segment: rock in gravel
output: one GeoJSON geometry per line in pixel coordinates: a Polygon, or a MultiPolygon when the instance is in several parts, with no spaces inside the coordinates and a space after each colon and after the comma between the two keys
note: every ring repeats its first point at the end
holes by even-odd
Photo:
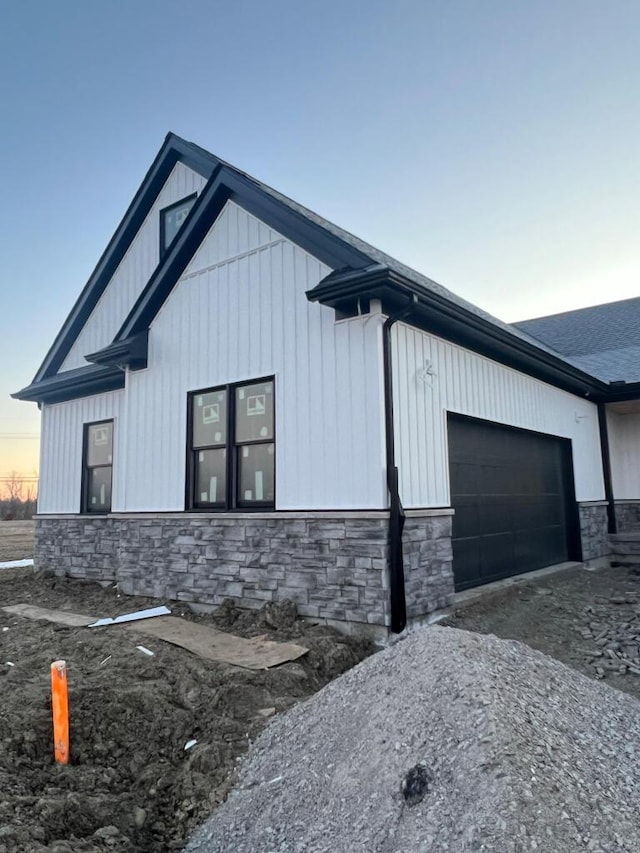
{"type": "Polygon", "coordinates": [[[624,603],[637,604],[635,597],[627,595],[608,599],[609,603],[615,603],[617,613],[608,605],[595,604],[585,608],[584,617],[597,615],[600,621],[590,621],[588,627],[578,625],[576,629],[584,639],[592,639],[596,648],[590,650],[584,649],[585,658],[596,670],[596,678],[603,678],[606,674],[599,659],[604,654],[616,662],[616,666],[607,668],[622,674],[639,675],[638,666],[640,662],[640,645],[638,641],[640,629],[640,614],[635,606],[622,611],[617,608],[624,603]]]}
{"type": "Polygon", "coordinates": [[[520,643],[448,628],[430,627],[409,636],[363,662],[305,702],[273,720],[247,754],[236,790],[194,837],[185,850],[196,853],[441,853],[547,851],[613,853],[636,853],[640,848],[640,775],[636,758],[640,753],[640,703],[632,697],[595,682],[520,643]]]}

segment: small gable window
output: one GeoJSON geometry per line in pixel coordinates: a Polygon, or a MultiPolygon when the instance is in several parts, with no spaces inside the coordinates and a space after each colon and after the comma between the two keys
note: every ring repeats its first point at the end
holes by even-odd
{"type": "Polygon", "coordinates": [[[194,194],[183,199],[176,203],[165,208],[160,211],[160,254],[162,255],[172,243],[196,200],[198,194],[194,194]]]}
{"type": "Polygon", "coordinates": [[[109,513],[111,508],[113,446],[113,421],[103,421],[85,425],[83,469],[82,500],[81,512],[86,513],[109,513]]]}

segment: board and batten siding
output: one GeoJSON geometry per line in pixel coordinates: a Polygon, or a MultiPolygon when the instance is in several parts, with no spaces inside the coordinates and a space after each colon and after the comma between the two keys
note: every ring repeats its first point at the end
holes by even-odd
{"type": "Polygon", "coordinates": [[[84,356],[110,344],[157,266],[159,261],[159,216],[160,210],[196,192],[200,193],[206,182],[205,178],[181,163],[177,163],[167,179],[149,213],[81,331],[60,368],[60,372],[88,365],[84,356]]]}
{"type": "Polygon", "coordinates": [[[382,355],[379,313],[336,322],[333,310],[307,300],[304,294],[332,270],[229,201],[155,319],[150,329],[148,369],[127,373],[125,390],[44,408],[43,428],[42,513],[79,511],[82,440],[81,423],[107,416],[105,400],[120,401],[115,428],[113,511],[181,511],[185,506],[187,392],[275,375],[276,509],[380,509],[386,505],[382,355]],[[63,461],[55,459],[62,449],[63,461]]]}
{"type": "Polygon", "coordinates": [[[607,423],[609,439],[613,491],[615,500],[640,500],[640,414],[630,413],[619,413],[607,410],[607,423]]]}
{"type": "Polygon", "coordinates": [[[152,324],[149,341],[149,368],[127,377],[127,411],[130,424],[127,441],[127,510],[136,511],[155,509],[178,510],[184,508],[187,392],[274,375],[276,394],[276,509],[346,509],[381,508],[385,503],[382,362],[378,323],[366,317],[336,323],[333,310],[308,301],[305,294],[331,270],[230,200],[152,324]]]}
{"type": "Polygon", "coordinates": [[[451,343],[398,322],[392,329],[392,349],[396,462],[399,468],[400,492],[404,508],[445,507],[450,505],[447,429],[447,411],[570,439],[572,443],[576,498],[580,501],[604,500],[604,486],[601,462],[597,408],[594,404],[451,343]]]}
{"type": "Polygon", "coordinates": [[[124,391],[116,391],[56,404],[43,404],[41,416],[41,441],[38,513],[76,513],[80,512],[84,424],[105,420],[114,419],[113,471],[112,500],[114,505],[120,502],[124,481],[124,472],[121,464],[125,436],[123,428],[124,391]]]}

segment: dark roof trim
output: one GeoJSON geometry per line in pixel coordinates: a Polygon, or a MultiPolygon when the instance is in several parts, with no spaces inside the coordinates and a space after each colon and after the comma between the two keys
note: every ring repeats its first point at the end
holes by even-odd
{"type": "Polygon", "coordinates": [[[249,212],[261,219],[264,223],[332,268],[363,267],[371,260],[361,252],[291,208],[278,199],[267,194],[252,180],[225,165],[219,165],[199,197],[169,251],[157,268],[114,339],[114,343],[149,329],[152,322],[228,200],[233,200],[249,212]]]}
{"type": "Polygon", "coordinates": [[[405,304],[408,296],[416,295],[417,301],[406,321],[417,327],[435,334],[572,393],[593,398],[607,396],[607,385],[557,357],[439,295],[424,288],[382,265],[374,265],[365,270],[352,270],[330,274],[306,294],[308,299],[335,308],[362,297],[381,299],[388,314],[405,304]]]}
{"type": "Polygon", "coordinates": [[[33,401],[40,403],[56,403],[120,389],[125,385],[125,372],[113,366],[92,365],[64,372],[34,383],[11,395],[14,399],[33,401]]]}
{"type": "Polygon", "coordinates": [[[207,178],[208,182],[198,197],[181,229],[137,300],[112,343],[98,352],[85,356],[89,360],[101,365],[127,364],[134,369],[146,366],[146,353],[131,352],[132,340],[146,332],[227,201],[232,199],[267,225],[332,268],[362,268],[372,262],[368,256],[265,190],[259,183],[191,143],[169,134],[112,239],[30,386],[19,394],[29,391],[32,396],[24,399],[39,399],[37,388],[41,382],[53,378],[106,287],[176,162],[183,162],[207,178]],[[134,357],[135,363],[126,360],[134,357]]]}
{"type": "Polygon", "coordinates": [[[132,371],[147,368],[148,350],[148,332],[144,331],[138,334],[114,343],[94,353],[85,355],[87,361],[97,364],[121,367],[128,366],[132,371]]]}
{"type": "Polygon", "coordinates": [[[606,394],[601,397],[600,402],[615,402],[635,400],[640,399],[640,382],[633,382],[615,381],[608,384],[606,394]]]}
{"type": "Polygon", "coordinates": [[[211,155],[206,156],[204,151],[173,134],[168,134],[163,145],[147,173],[126,212],[43,362],[34,379],[34,384],[52,375],[59,369],[75,340],[108,284],[174,167],[179,161],[208,179],[218,161],[211,155]]]}

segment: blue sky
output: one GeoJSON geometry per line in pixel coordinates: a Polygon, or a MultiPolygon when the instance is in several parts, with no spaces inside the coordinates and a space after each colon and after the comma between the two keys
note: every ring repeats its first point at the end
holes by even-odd
{"type": "Polygon", "coordinates": [[[7,401],[8,393],[28,384],[169,130],[191,139],[385,250],[505,320],[515,320],[637,295],[640,278],[640,160],[636,151],[640,134],[640,4],[635,0],[388,0],[236,0],[224,3],[213,0],[111,0],[107,2],[26,0],[4,5],[0,41],[2,100],[0,246],[2,255],[0,365],[0,476],[11,468],[28,471],[36,467],[36,440],[6,436],[39,432],[36,405],[7,401]]]}

